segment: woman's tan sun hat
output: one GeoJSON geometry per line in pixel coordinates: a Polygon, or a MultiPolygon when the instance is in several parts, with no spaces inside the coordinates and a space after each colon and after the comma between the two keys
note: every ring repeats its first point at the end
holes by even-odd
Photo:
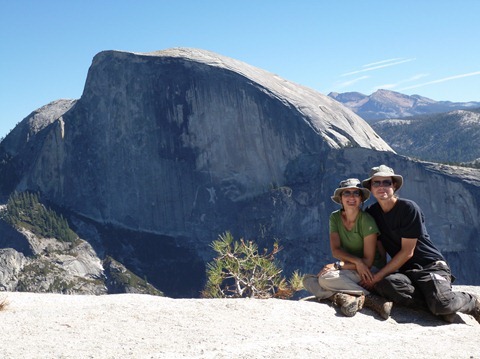
{"type": "Polygon", "coordinates": [[[342,192],[347,189],[356,189],[361,191],[362,193],[362,202],[365,202],[370,196],[370,191],[367,189],[362,187],[359,179],[354,178],[350,178],[345,180],[344,180],[339,183],[339,188],[338,188],[334,191],[334,195],[330,198],[336,203],[341,204],[341,199],[340,197],[342,192]]]}
{"type": "Polygon", "coordinates": [[[403,177],[400,175],[396,175],[393,170],[393,169],[385,165],[380,165],[380,166],[372,168],[369,175],[369,178],[366,179],[362,181],[362,186],[370,190],[371,188],[371,181],[373,177],[391,177],[393,182],[396,183],[395,190],[396,191],[397,191],[402,187],[403,183],[403,177]]]}

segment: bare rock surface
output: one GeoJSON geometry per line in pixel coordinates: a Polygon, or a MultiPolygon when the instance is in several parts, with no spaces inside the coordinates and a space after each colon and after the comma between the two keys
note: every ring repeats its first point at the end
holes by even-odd
{"type": "MultiPolygon", "coordinates": [[[[325,302],[291,301],[275,299],[262,300],[250,299],[178,299],[136,294],[126,294],[102,296],[43,294],[8,292],[0,295],[9,304],[0,314],[3,329],[0,338],[0,357],[5,358],[259,358],[289,359],[294,358],[332,358],[336,357],[391,358],[480,358],[480,325],[469,315],[459,314],[453,324],[448,324],[428,313],[395,306],[391,317],[385,321],[366,309],[351,318],[344,317],[336,308],[325,302]]],[[[480,287],[459,287],[455,290],[465,290],[480,295],[480,287]]]]}

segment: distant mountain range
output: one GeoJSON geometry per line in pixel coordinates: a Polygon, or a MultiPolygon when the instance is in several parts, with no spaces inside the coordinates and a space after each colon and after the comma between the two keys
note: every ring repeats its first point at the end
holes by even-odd
{"type": "Polygon", "coordinates": [[[387,90],[378,90],[368,96],[358,92],[352,92],[340,93],[332,92],[327,95],[345,105],[368,122],[371,123],[384,119],[401,118],[410,116],[450,112],[450,111],[480,108],[480,102],[463,102],[437,101],[417,95],[410,96],[396,92],[387,90]]]}
{"type": "Polygon", "coordinates": [[[401,119],[386,119],[371,124],[372,128],[399,154],[435,162],[460,163],[477,167],[480,163],[480,109],[475,110],[457,110],[445,113],[409,117],[401,119]]]}

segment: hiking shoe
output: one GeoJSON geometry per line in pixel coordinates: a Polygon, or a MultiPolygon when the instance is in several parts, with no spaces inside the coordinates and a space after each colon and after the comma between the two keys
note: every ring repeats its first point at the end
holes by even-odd
{"type": "Polygon", "coordinates": [[[357,300],[358,307],[357,308],[358,311],[362,310],[365,304],[365,295],[363,294],[359,296],[357,300]]]}
{"type": "Polygon", "coordinates": [[[363,308],[364,301],[365,299],[364,295],[359,296],[355,296],[344,293],[337,293],[329,298],[335,305],[340,306],[341,311],[345,316],[349,317],[353,317],[357,312],[363,308]]]}
{"type": "Polygon", "coordinates": [[[450,313],[452,314],[440,315],[438,316],[443,320],[448,323],[452,323],[454,322],[457,315],[456,313],[450,313]]]}
{"type": "Polygon", "coordinates": [[[369,293],[365,298],[365,307],[373,310],[379,314],[384,319],[388,319],[390,316],[391,311],[393,306],[393,302],[389,301],[386,299],[377,295],[369,293]]]}
{"type": "Polygon", "coordinates": [[[469,313],[471,315],[476,319],[479,324],[480,322],[480,298],[476,296],[475,298],[476,300],[474,309],[469,313]]]}

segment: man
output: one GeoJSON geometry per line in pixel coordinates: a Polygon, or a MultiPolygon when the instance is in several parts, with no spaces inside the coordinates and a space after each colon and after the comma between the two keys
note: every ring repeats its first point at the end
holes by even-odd
{"type": "Polygon", "coordinates": [[[379,239],[391,259],[380,271],[374,274],[372,281],[363,284],[368,288],[374,287],[378,293],[396,303],[406,306],[428,308],[428,310],[448,321],[452,322],[456,312],[471,314],[480,324],[480,299],[469,293],[452,291],[451,283],[452,277],[450,269],[443,256],[430,239],[425,226],[424,215],[416,202],[398,197],[396,193],[403,185],[403,177],[394,173],[393,169],[385,165],[371,168],[370,177],[362,181],[363,186],[371,191],[377,202],[369,206],[366,211],[372,215],[375,220],[380,231],[379,239]]]}

